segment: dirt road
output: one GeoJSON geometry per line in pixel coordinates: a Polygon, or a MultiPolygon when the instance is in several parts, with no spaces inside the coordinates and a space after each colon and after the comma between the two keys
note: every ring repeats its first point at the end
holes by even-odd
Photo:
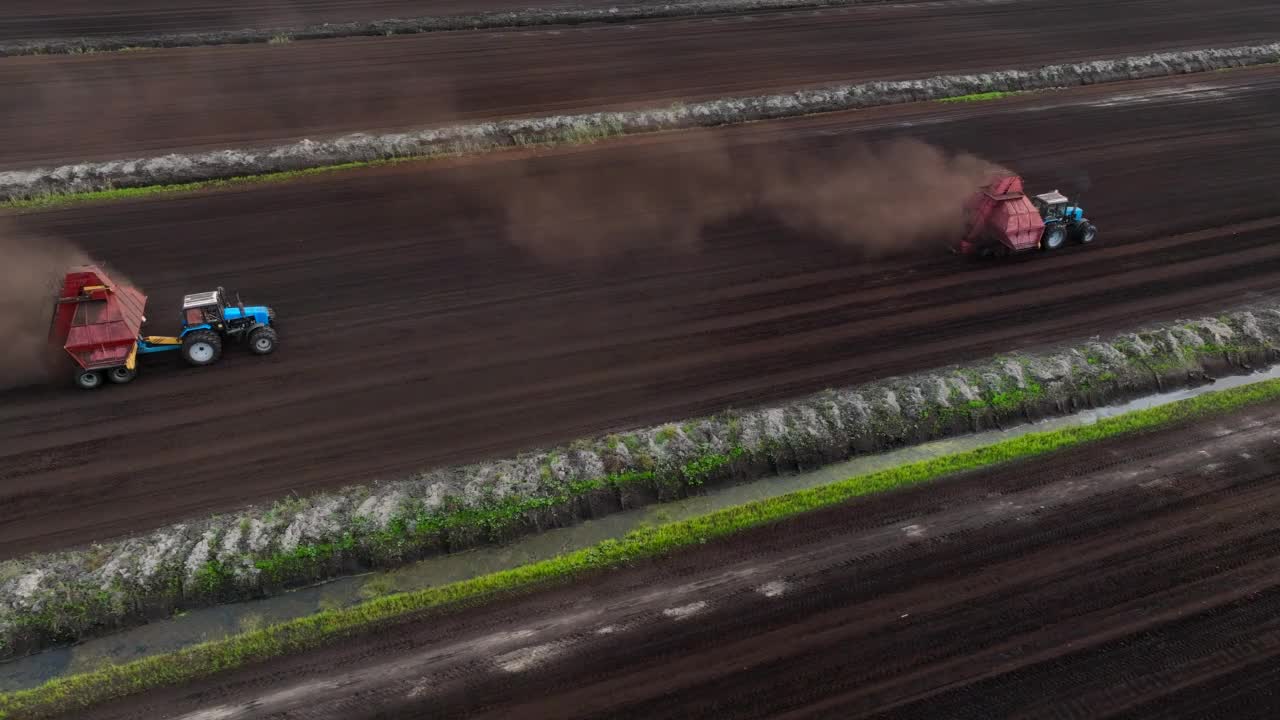
{"type": "Polygon", "coordinates": [[[357,131],[392,130],[447,122],[618,107],[663,105],[668,102],[844,82],[907,78],[1084,60],[1161,50],[1272,42],[1280,33],[1280,6],[1269,0],[1068,0],[995,3],[955,0],[941,3],[888,5],[751,17],[739,16],[568,29],[464,33],[76,56],[14,57],[0,62],[0,169],[158,154],[181,149],[215,149],[357,131]],[[1070,22],[1045,22],[1046,13],[1070,22]]]}
{"type": "MultiPolygon", "coordinates": [[[[69,239],[126,272],[151,293],[148,332],[171,332],[181,294],[221,284],[278,309],[283,325],[281,351],[265,360],[232,350],[217,368],[148,367],[136,383],[88,394],[68,386],[0,392],[0,554],[6,557],[109,537],[247,503],[494,456],[604,431],[776,399],[1110,330],[1244,300],[1280,284],[1279,205],[1273,189],[1280,180],[1280,71],[1215,74],[1210,88],[1161,95],[1159,84],[1022,98],[1010,104],[908,108],[740,127],[728,133],[743,145],[763,142],[785,157],[829,154],[866,138],[912,136],[985,153],[1026,173],[1034,188],[1087,189],[1083,201],[1105,238],[1098,247],[998,266],[969,265],[932,246],[900,258],[868,260],[847,246],[757,217],[728,218],[707,228],[692,252],[648,234],[596,260],[545,260],[529,252],[523,233],[508,234],[485,199],[495,168],[526,162],[513,154],[477,162],[405,166],[218,194],[42,212],[17,218],[24,229],[69,239]]],[[[688,136],[666,135],[539,156],[526,169],[569,177],[585,168],[620,173],[678,171],[688,136]]],[[[605,204],[574,210],[587,239],[604,220],[647,219],[605,204]]]]}
{"type": "Polygon", "coordinates": [[[486,607],[432,614],[321,650],[102,708],[86,718],[353,719],[415,716],[485,718],[900,718],[1273,717],[1279,707],[1272,688],[1280,658],[1280,557],[1275,542],[1280,504],[1280,404],[1229,418],[1106,443],[846,505],[676,555],[486,607]]]}

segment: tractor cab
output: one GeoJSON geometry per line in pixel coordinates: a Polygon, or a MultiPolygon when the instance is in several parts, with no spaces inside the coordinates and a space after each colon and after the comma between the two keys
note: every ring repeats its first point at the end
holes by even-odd
{"type": "Polygon", "coordinates": [[[1035,196],[1034,203],[1044,219],[1049,222],[1057,221],[1071,223],[1080,223],[1083,219],[1083,210],[1079,206],[1070,204],[1068,198],[1055,189],[1054,191],[1035,196]]]}
{"type": "Polygon", "coordinates": [[[1068,198],[1055,189],[1053,192],[1036,195],[1032,201],[1044,219],[1064,219],[1068,208],[1068,198]]]}
{"type": "Polygon", "coordinates": [[[237,295],[234,303],[229,299],[226,291],[220,287],[216,290],[186,295],[183,299],[183,328],[187,329],[205,325],[220,332],[234,333],[261,325],[273,325],[275,318],[271,308],[263,306],[246,306],[237,295]]]}
{"type": "Polygon", "coordinates": [[[216,329],[220,329],[224,322],[224,302],[220,290],[185,295],[183,299],[182,312],[182,325],[184,329],[207,325],[216,329]]]}
{"type": "MultiPolygon", "coordinates": [[[[233,303],[223,288],[219,286],[216,290],[185,295],[183,299],[183,329],[180,335],[185,347],[192,344],[209,349],[205,354],[211,358],[206,362],[212,362],[218,354],[221,338],[233,338],[247,341],[256,354],[267,354],[273,351],[276,343],[275,314],[271,307],[263,306],[246,306],[237,294],[233,303]]],[[[206,364],[198,359],[187,358],[195,364],[206,364]]]]}

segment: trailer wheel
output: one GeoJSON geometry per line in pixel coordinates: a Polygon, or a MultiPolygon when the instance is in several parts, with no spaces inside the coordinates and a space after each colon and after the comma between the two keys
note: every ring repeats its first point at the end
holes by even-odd
{"type": "Polygon", "coordinates": [[[1044,231],[1042,248],[1046,250],[1056,250],[1062,247],[1066,239],[1066,230],[1060,225],[1052,225],[1044,231]]]}
{"type": "Polygon", "coordinates": [[[1077,230],[1077,241],[1081,244],[1087,244],[1091,243],[1096,239],[1097,227],[1090,223],[1082,223],[1077,230]]]}
{"type": "Polygon", "coordinates": [[[107,377],[112,383],[119,384],[124,384],[132,381],[137,375],[136,369],[130,369],[122,366],[110,369],[107,373],[107,377]]]}
{"type": "Polygon", "coordinates": [[[196,366],[207,366],[217,361],[221,355],[222,345],[220,336],[216,333],[206,330],[199,330],[188,334],[184,337],[181,351],[184,359],[190,364],[196,366]]]}
{"type": "Polygon", "coordinates": [[[277,342],[277,333],[270,327],[263,326],[255,329],[250,334],[248,338],[250,348],[252,352],[258,355],[265,355],[269,354],[275,350],[277,342]]]}
{"type": "Polygon", "coordinates": [[[77,386],[83,389],[95,389],[101,386],[103,382],[102,374],[97,371],[82,371],[76,374],[75,381],[77,386]]]}

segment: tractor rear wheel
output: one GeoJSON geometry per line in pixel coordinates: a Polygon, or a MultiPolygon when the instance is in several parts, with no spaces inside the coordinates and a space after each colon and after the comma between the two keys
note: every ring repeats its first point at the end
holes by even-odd
{"type": "Polygon", "coordinates": [[[1093,224],[1085,222],[1079,225],[1076,230],[1076,240],[1081,244],[1089,244],[1095,240],[1097,232],[1097,228],[1093,224]]]}
{"type": "Polygon", "coordinates": [[[97,371],[82,371],[77,373],[75,380],[77,386],[83,389],[95,389],[101,386],[103,382],[103,378],[101,373],[97,371]]]}
{"type": "Polygon", "coordinates": [[[221,337],[217,333],[206,330],[200,330],[184,335],[181,351],[184,359],[190,364],[196,366],[207,366],[217,361],[221,355],[222,347],[221,337]]]}
{"type": "Polygon", "coordinates": [[[124,384],[130,382],[136,378],[137,373],[136,369],[131,369],[124,367],[111,368],[107,373],[107,377],[112,383],[119,384],[124,384]]]}
{"type": "Polygon", "coordinates": [[[275,350],[277,342],[277,333],[270,327],[263,326],[255,329],[249,335],[248,339],[250,348],[252,352],[258,355],[265,355],[269,354],[275,350]]]}
{"type": "Polygon", "coordinates": [[[1055,224],[1045,229],[1043,237],[1043,242],[1042,246],[1044,250],[1056,250],[1062,247],[1066,239],[1066,230],[1059,224],[1055,224]]]}

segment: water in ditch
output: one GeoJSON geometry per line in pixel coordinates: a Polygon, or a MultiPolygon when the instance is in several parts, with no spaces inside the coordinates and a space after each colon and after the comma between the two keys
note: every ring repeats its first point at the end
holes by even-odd
{"type": "Polygon", "coordinates": [[[1264,372],[1221,379],[1211,385],[1148,396],[1120,405],[1090,410],[1003,430],[977,433],[857,458],[809,472],[765,478],[750,483],[711,489],[704,495],[620,513],[521,538],[505,545],[484,547],[427,559],[393,570],[346,577],[264,599],[198,609],[164,620],[0,664],[0,692],[29,688],[56,677],[88,671],[106,663],[120,663],[173,650],[266,625],[313,614],[321,610],[344,607],[383,594],[420,589],[445,584],[546,559],[615,538],[641,527],[685,519],[720,509],[939,456],[976,449],[1029,433],[1096,423],[1100,419],[1182,400],[1208,392],[1280,377],[1280,365],[1264,372]]]}

